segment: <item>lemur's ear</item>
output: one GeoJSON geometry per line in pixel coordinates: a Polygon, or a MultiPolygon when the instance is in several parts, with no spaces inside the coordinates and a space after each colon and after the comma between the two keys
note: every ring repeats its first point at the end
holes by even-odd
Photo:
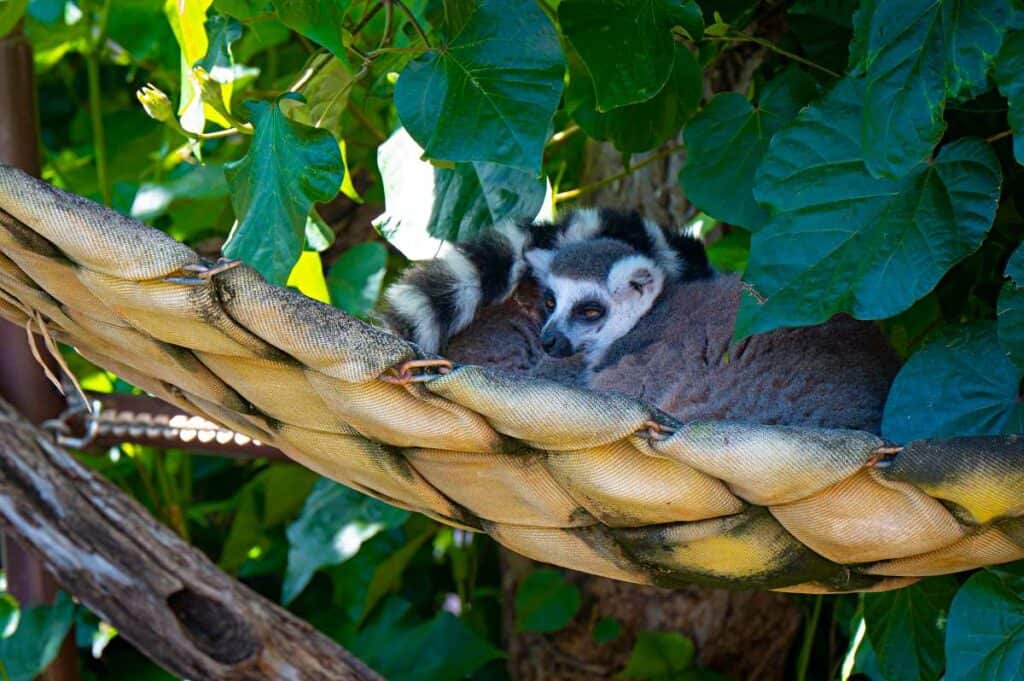
{"type": "Polygon", "coordinates": [[[540,277],[545,277],[549,271],[551,262],[555,254],[554,250],[536,248],[527,250],[524,255],[525,259],[532,269],[535,276],[540,277]]]}
{"type": "Polygon", "coordinates": [[[653,300],[660,294],[664,281],[664,273],[651,259],[641,255],[634,255],[622,259],[615,263],[609,272],[607,280],[607,286],[614,299],[623,299],[636,298],[653,300]]]}

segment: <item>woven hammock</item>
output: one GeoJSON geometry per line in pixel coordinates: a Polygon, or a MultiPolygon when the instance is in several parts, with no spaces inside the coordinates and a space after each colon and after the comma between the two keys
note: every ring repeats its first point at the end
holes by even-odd
{"type": "Polygon", "coordinates": [[[158,231],[0,165],[0,314],[40,334],[51,348],[54,340],[72,345],[87,358],[180,408],[277,447],[312,470],[390,503],[458,527],[485,532],[507,547],[536,560],[621,580],[672,587],[687,583],[817,593],[899,588],[919,578],[1024,558],[1024,439],[1017,436],[910,442],[895,456],[873,433],[709,421],[682,423],[635,399],[421,357],[413,346],[340,311],[269,283],[245,265],[223,269],[203,262],[195,252],[158,231]]]}

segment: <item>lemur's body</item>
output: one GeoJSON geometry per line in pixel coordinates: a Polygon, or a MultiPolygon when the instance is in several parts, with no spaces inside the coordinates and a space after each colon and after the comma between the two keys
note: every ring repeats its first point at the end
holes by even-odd
{"type": "Polygon", "coordinates": [[[456,359],[638,396],[683,420],[710,418],[784,424],[860,428],[877,432],[888,387],[899,364],[875,327],[841,316],[817,327],[780,330],[732,344],[732,328],[743,286],[738,277],[713,273],[698,240],[670,235],[635,215],[612,211],[576,212],[557,225],[507,226],[499,233],[460,247],[459,254],[415,268],[388,292],[388,324],[432,353],[444,349],[456,359]],[[532,300],[504,302],[502,308],[480,309],[507,300],[530,269],[540,289],[532,300]],[[449,338],[469,326],[467,332],[448,345],[449,338]]]}

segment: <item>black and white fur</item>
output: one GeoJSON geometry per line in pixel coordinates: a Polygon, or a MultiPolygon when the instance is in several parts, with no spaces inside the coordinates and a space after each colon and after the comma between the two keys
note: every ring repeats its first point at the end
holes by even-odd
{"type": "Polygon", "coordinates": [[[582,209],[570,213],[557,223],[501,223],[470,241],[457,244],[446,257],[413,267],[385,293],[384,322],[396,333],[415,342],[424,353],[442,352],[450,338],[468,326],[482,307],[506,301],[530,271],[549,295],[566,302],[552,311],[545,326],[547,351],[556,355],[585,351],[588,362],[596,361],[616,338],[627,333],[658,297],[666,283],[711,277],[712,273],[701,242],[689,236],[670,233],[637,213],[607,209],[582,209]],[[611,292],[601,300],[619,303],[601,323],[601,333],[579,333],[579,342],[572,344],[570,300],[578,301],[584,292],[597,293],[596,283],[618,289],[618,299],[611,292]],[[551,339],[557,331],[564,340],[552,344],[551,339]],[[643,272],[644,282],[628,275],[643,272]],[[614,271],[615,281],[607,276],[614,271]]]}

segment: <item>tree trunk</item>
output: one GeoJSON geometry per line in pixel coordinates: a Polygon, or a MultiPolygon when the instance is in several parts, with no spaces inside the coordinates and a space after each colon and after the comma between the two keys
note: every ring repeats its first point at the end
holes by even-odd
{"type": "Polygon", "coordinates": [[[148,657],[179,677],[208,680],[296,679],[354,681],[380,679],[373,671],[314,628],[221,572],[204,556],[150,516],[142,506],[108,482],[85,468],[0,400],[0,518],[53,573],[61,586],[106,620],[148,657]]]}

